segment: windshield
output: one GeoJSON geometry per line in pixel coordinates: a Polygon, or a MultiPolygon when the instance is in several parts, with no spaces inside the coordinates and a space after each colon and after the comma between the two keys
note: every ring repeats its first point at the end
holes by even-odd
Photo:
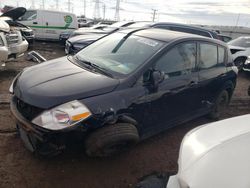
{"type": "Polygon", "coordinates": [[[37,11],[33,10],[28,10],[30,11],[26,11],[26,12],[23,16],[18,19],[21,21],[28,21],[36,19],[37,15],[37,11]]]}
{"type": "Polygon", "coordinates": [[[232,40],[229,42],[228,43],[229,45],[242,47],[249,48],[250,46],[250,37],[240,37],[238,38],[237,38],[233,40],[232,40]]]}
{"type": "Polygon", "coordinates": [[[129,35],[122,33],[114,33],[90,45],[81,51],[77,55],[76,53],[76,58],[83,61],[87,61],[92,63],[112,72],[114,72],[125,75],[130,73],[134,71],[138,67],[141,65],[154,54],[162,47],[164,43],[159,41],[138,36],[134,35],[129,35]]]}

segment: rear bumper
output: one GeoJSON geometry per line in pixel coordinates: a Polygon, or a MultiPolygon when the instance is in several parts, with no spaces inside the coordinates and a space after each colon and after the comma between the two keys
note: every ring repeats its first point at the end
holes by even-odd
{"type": "Polygon", "coordinates": [[[244,64],[243,69],[245,71],[250,72],[250,64],[248,63],[249,64],[244,64]]]}
{"type": "Polygon", "coordinates": [[[32,152],[35,152],[42,155],[52,155],[60,153],[63,150],[67,147],[72,145],[72,143],[76,143],[85,138],[86,131],[77,129],[78,130],[62,131],[53,131],[45,129],[34,124],[29,121],[23,117],[21,113],[18,110],[16,106],[16,102],[14,97],[12,97],[10,104],[10,106],[11,112],[15,119],[18,131],[23,142],[27,149],[32,152]]]}

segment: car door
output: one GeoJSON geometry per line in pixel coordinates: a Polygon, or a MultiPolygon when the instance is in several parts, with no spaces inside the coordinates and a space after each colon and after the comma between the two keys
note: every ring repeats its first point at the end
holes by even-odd
{"type": "Polygon", "coordinates": [[[149,91],[148,97],[151,102],[150,111],[151,109],[151,115],[147,121],[146,130],[152,132],[161,130],[163,127],[166,128],[173,126],[177,123],[182,121],[193,116],[193,112],[196,111],[200,104],[199,98],[197,97],[198,93],[198,72],[196,71],[197,51],[197,46],[195,42],[185,42],[178,44],[166,52],[163,56],[159,58],[155,65],[154,69],[162,72],[165,74],[165,78],[158,86],[157,90],[153,91],[149,91]]]}
{"type": "Polygon", "coordinates": [[[199,71],[199,84],[201,88],[200,91],[202,95],[203,107],[205,108],[209,107],[213,103],[216,96],[221,90],[223,86],[227,80],[227,70],[225,64],[226,55],[226,51],[225,47],[211,43],[205,42],[200,42],[199,45],[199,63],[198,67],[199,71]]]}

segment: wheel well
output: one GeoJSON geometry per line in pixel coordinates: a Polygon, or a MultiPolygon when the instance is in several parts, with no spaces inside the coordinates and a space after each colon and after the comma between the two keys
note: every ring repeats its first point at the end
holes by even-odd
{"type": "Polygon", "coordinates": [[[230,99],[231,99],[233,92],[234,89],[236,85],[236,81],[230,81],[225,84],[225,88],[224,89],[228,92],[230,99]]]}
{"type": "Polygon", "coordinates": [[[238,60],[246,60],[248,58],[245,56],[241,56],[237,57],[234,61],[235,62],[238,60]]]}

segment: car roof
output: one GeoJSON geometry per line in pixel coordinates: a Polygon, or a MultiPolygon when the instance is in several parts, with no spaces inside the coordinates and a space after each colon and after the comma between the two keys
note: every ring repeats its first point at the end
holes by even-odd
{"type": "Polygon", "coordinates": [[[212,33],[216,33],[217,35],[217,33],[213,31],[208,29],[195,26],[191,25],[177,23],[165,22],[156,22],[151,24],[153,25],[151,26],[158,25],[163,25],[176,26],[183,27],[187,28],[200,30],[207,31],[212,33]]]}
{"type": "Polygon", "coordinates": [[[140,29],[125,29],[118,32],[126,33],[130,33],[130,32],[134,33],[139,36],[145,37],[161,41],[168,42],[174,41],[174,40],[187,38],[200,39],[217,43],[221,44],[221,45],[225,46],[226,45],[222,42],[221,41],[210,38],[188,33],[181,32],[168,30],[164,29],[156,28],[144,28],[140,29]]]}

